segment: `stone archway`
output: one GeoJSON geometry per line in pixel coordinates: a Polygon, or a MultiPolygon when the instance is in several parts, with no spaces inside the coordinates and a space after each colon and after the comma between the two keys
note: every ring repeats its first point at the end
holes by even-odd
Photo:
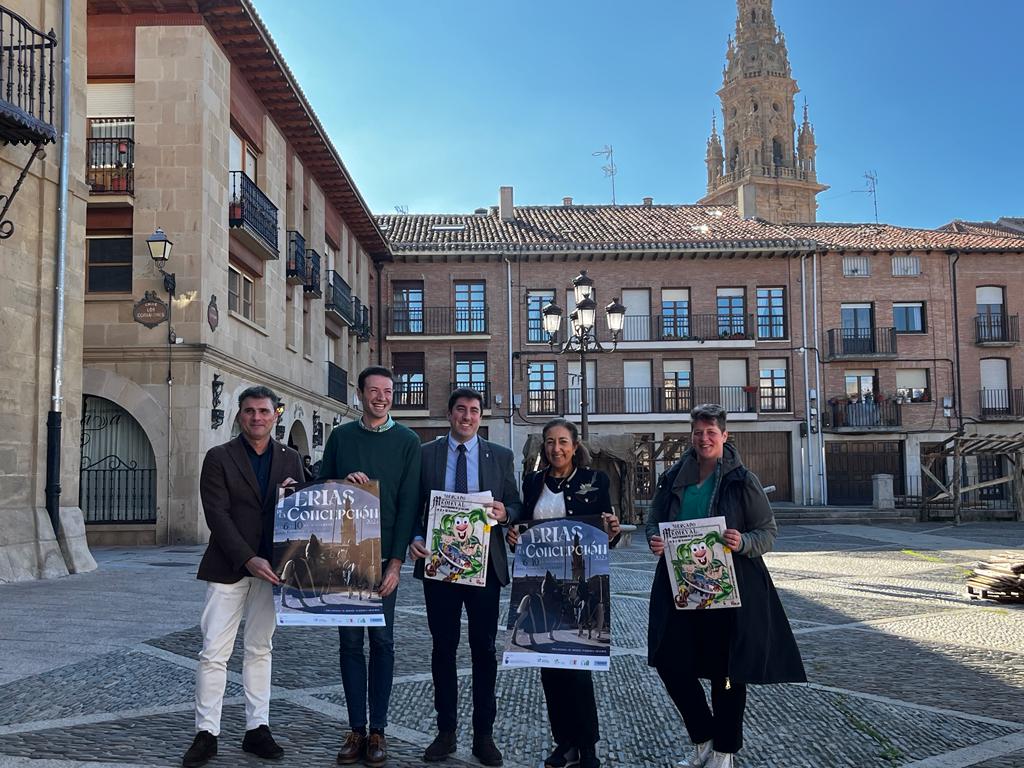
{"type": "Polygon", "coordinates": [[[288,433],[287,445],[296,449],[302,457],[310,455],[310,444],[305,427],[301,421],[296,420],[292,425],[288,433]]]}

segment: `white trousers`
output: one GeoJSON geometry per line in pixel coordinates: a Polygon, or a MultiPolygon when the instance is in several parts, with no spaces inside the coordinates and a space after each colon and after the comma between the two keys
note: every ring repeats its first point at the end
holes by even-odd
{"type": "Polygon", "coordinates": [[[196,686],[196,731],[209,731],[214,736],[219,735],[223,700],[226,685],[227,663],[232,653],[240,622],[245,619],[244,639],[243,684],[246,700],[246,730],[269,724],[272,637],[276,624],[271,583],[252,577],[246,577],[234,584],[209,583],[201,623],[204,646],[199,656],[196,686]]]}

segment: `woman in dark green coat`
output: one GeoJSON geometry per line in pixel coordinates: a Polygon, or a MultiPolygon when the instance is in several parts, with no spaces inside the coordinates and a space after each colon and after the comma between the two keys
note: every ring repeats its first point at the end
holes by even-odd
{"type": "Polygon", "coordinates": [[[651,552],[660,557],[651,591],[648,636],[648,663],[657,670],[682,717],[697,753],[688,765],[703,768],[732,768],[734,754],[740,750],[747,684],[807,682],[802,661],[788,621],[762,557],[772,547],[778,531],[771,508],[758,478],[744,467],[736,448],[727,444],[726,411],[717,405],[700,405],[691,411],[691,449],[660,478],[645,528],[651,552]],[[726,518],[725,544],[732,550],[741,607],[709,610],[675,610],[658,523],[719,516],[726,518]],[[712,685],[710,709],[699,679],[708,679],[712,685]]]}

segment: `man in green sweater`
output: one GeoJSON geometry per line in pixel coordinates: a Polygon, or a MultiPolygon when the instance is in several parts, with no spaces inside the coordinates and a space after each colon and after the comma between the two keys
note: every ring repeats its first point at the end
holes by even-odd
{"type": "Polygon", "coordinates": [[[320,480],[339,479],[358,484],[379,480],[381,529],[382,579],[380,587],[386,626],[366,628],[370,642],[369,675],[364,654],[364,627],[339,627],[340,647],[340,668],[351,730],[336,758],[339,764],[351,764],[363,760],[367,765],[379,766],[387,760],[387,750],[384,734],[393,679],[394,661],[393,623],[400,570],[410,541],[419,503],[420,465],[420,441],[416,433],[391,419],[394,378],[390,369],[371,365],[359,374],[358,385],[363,412],[361,419],[341,426],[332,431],[326,446],[319,475],[320,480]],[[367,693],[369,700],[369,735],[367,731],[367,693]]]}

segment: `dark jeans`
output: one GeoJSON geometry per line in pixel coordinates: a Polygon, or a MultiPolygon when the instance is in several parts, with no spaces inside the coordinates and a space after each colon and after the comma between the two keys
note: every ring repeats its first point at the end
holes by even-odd
{"type": "Polygon", "coordinates": [[[743,721],[746,699],[746,685],[732,681],[729,690],[725,688],[729,649],[735,617],[726,609],[703,612],[699,615],[679,615],[685,612],[673,613],[656,660],[656,669],[682,718],[691,741],[696,744],[712,740],[714,751],[734,754],[741,749],[743,741],[743,721]],[[711,681],[711,709],[700,681],[701,676],[711,681]]]}
{"type": "Polygon", "coordinates": [[[364,653],[364,627],[339,627],[339,651],[341,676],[346,700],[350,728],[365,728],[367,724],[367,694],[369,694],[369,728],[383,730],[387,725],[387,716],[393,680],[394,662],[394,618],[397,589],[382,600],[386,625],[382,627],[367,627],[370,648],[368,674],[364,653]]]}
{"type": "Polygon", "coordinates": [[[590,671],[542,668],[541,676],[553,739],[556,744],[580,747],[596,744],[600,737],[592,675],[590,671]]]}
{"type": "Polygon", "coordinates": [[[492,569],[488,568],[487,583],[482,588],[423,579],[423,584],[428,623],[433,641],[431,668],[434,687],[434,699],[438,731],[455,731],[457,726],[458,696],[459,687],[456,666],[456,656],[461,634],[461,616],[464,605],[468,621],[468,634],[472,663],[473,732],[478,736],[491,735],[496,714],[495,686],[497,670],[495,644],[501,587],[492,569]]]}

